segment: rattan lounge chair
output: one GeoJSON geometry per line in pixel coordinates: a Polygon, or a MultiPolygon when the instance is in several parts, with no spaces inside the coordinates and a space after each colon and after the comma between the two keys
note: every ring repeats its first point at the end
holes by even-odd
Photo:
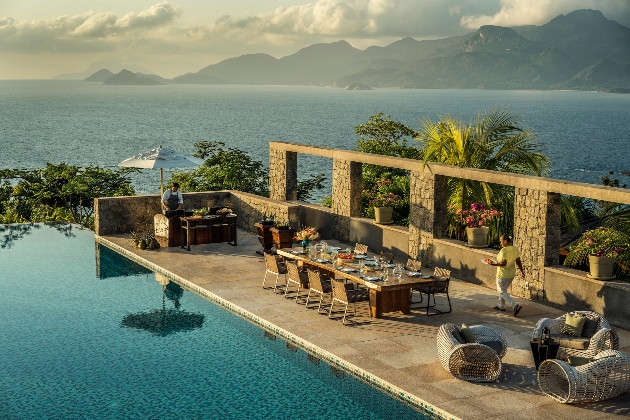
{"type": "Polygon", "coordinates": [[[596,355],[591,362],[581,366],[574,367],[563,361],[554,359],[543,361],[539,368],[538,375],[539,386],[544,394],[561,403],[577,403],[601,401],[615,397],[630,390],[630,359],[622,353],[616,350],[606,350],[596,355]]]}
{"type": "Polygon", "coordinates": [[[450,313],[452,310],[452,306],[450,300],[449,291],[450,277],[451,273],[450,270],[443,269],[439,267],[435,267],[433,276],[437,279],[440,278],[437,285],[433,286],[424,286],[413,288],[411,292],[418,291],[421,295],[421,301],[411,303],[419,303],[423,301],[422,294],[426,294],[427,296],[426,315],[433,315],[446,313],[450,313]],[[447,300],[449,307],[449,311],[443,311],[436,309],[436,294],[446,295],[447,300]],[[433,296],[433,304],[431,304],[431,296],[433,296]]]}
{"type": "Polygon", "coordinates": [[[453,334],[456,329],[459,333],[458,327],[452,324],[444,324],[439,328],[437,340],[438,351],[440,360],[445,369],[458,379],[474,382],[485,382],[497,380],[502,370],[502,359],[505,355],[507,350],[507,344],[502,335],[493,329],[485,326],[474,326],[470,327],[476,339],[476,343],[462,343],[453,334]]]}
{"type": "Polygon", "coordinates": [[[307,270],[309,285],[309,291],[306,300],[306,307],[310,309],[315,306],[308,306],[311,299],[311,295],[315,294],[319,295],[319,300],[317,306],[318,313],[322,314],[326,314],[326,312],[322,310],[322,305],[325,297],[332,300],[332,293],[333,291],[330,278],[323,277],[319,271],[309,269],[307,270]]]}
{"type": "Polygon", "coordinates": [[[300,294],[303,290],[308,289],[308,275],[306,271],[299,268],[296,261],[286,261],[287,272],[287,286],[284,291],[285,298],[289,299],[293,299],[298,303],[305,303],[306,295],[300,294]],[[295,287],[295,291],[291,289],[295,287]]]}
{"type": "MultiPolygon", "coordinates": [[[[329,310],[329,318],[332,318],[333,309],[335,302],[345,305],[342,319],[342,323],[346,326],[347,315],[347,311],[349,304],[353,304],[353,314],[356,314],[356,303],[369,301],[369,291],[366,289],[351,289],[352,285],[346,285],[343,281],[332,279],[332,290],[333,288],[332,301],[329,310]]],[[[368,310],[370,314],[371,319],[371,310],[368,310]]],[[[353,323],[350,319],[348,323],[353,323]]]]}
{"type": "Polygon", "coordinates": [[[287,268],[285,262],[279,257],[266,253],[264,255],[265,260],[266,268],[265,276],[262,285],[263,289],[272,289],[277,292],[285,290],[287,285],[287,268]],[[276,276],[275,283],[273,287],[265,287],[266,280],[269,274],[276,276]],[[280,275],[283,275],[285,280],[284,285],[278,283],[280,275]]]}
{"type": "Polygon", "coordinates": [[[571,314],[578,314],[592,321],[597,321],[597,327],[595,333],[590,337],[587,336],[577,337],[562,334],[562,330],[565,323],[566,314],[556,319],[544,318],[539,320],[533,332],[533,338],[537,339],[541,337],[543,328],[549,328],[552,337],[560,342],[560,347],[556,359],[567,360],[567,356],[593,357],[605,350],[617,350],[619,347],[619,340],[618,336],[610,327],[610,325],[606,319],[597,313],[589,311],[575,311],[571,314]]]}

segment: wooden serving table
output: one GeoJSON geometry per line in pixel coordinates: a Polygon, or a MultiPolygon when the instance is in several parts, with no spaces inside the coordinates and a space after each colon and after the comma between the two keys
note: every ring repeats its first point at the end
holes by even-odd
{"type": "Polygon", "coordinates": [[[411,292],[411,287],[434,286],[438,285],[438,280],[433,278],[425,279],[418,277],[411,277],[405,274],[400,279],[391,277],[386,281],[370,281],[358,276],[358,272],[346,272],[341,270],[341,268],[357,268],[357,264],[347,263],[342,267],[333,267],[332,262],[319,262],[311,260],[308,256],[298,253],[301,251],[295,251],[287,249],[280,249],[276,252],[283,257],[301,262],[305,266],[313,268],[328,274],[333,278],[337,277],[341,277],[365,286],[369,289],[369,304],[372,317],[381,318],[383,313],[392,312],[401,312],[404,314],[410,314],[411,292]]]}
{"type": "Polygon", "coordinates": [[[190,252],[190,245],[226,242],[234,246],[237,246],[237,215],[227,216],[214,215],[212,216],[203,216],[181,217],[181,245],[183,249],[185,244],[190,252]]]}

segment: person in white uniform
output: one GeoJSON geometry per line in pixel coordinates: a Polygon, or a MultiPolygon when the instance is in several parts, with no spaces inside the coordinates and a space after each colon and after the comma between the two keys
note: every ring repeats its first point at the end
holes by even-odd
{"type": "Polygon", "coordinates": [[[162,206],[164,210],[181,210],[183,207],[183,197],[181,191],[179,191],[179,183],[173,183],[171,188],[167,190],[164,194],[162,198],[162,206]]]}
{"type": "Polygon", "coordinates": [[[517,316],[522,307],[514,302],[507,291],[513,280],[516,274],[516,267],[517,265],[524,279],[525,273],[520,258],[519,249],[512,245],[512,237],[505,234],[500,237],[502,248],[497,257],[497,263],[487,258],[486,262],[491,265],[497,266],[496,284],[499,294],[498,305],[493,308],[494,310],[505,311],[505,303],[507,302],[513,309],[513,315],[517,316]]]}

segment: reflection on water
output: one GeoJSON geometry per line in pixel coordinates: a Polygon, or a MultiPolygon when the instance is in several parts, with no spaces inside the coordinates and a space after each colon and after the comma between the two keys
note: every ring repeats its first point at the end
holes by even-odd
{"type": "Polygon", "coordinates": [[[164,285],[162,281],[164,277],[156,272],[156,280],[163,285],[162,294],[162,308],[149,311],[124,316],[121,323],[123,327],[139,329],[147,331],[156,336],[163,337],[178,332],[190,331],[202,327],[205,319],[203,314],[189,312],[180,309],[181,305],[180,300],[184,294],[184,290],[177,284],[170,281],[164,285]],[[166,308],[166,298],[174,303],[175,308],[166,308]]]}
{"type": "Polygon", "coordinates": [[[68,222],[46,222],[44,223],[7,224],[3,225],[0,225],[0,248],[5,249],[9,249],[13,247],[17,241],[32,233],[33,229],[40,229],[42,225],[52,227],[67,238],[71,238],[76,237],[74,230],[79,229],[84,229],[77,225],[74,225],[68,222]]]}
{"type": "Polygon", "coordinates": [[[107,247],[100,244],[96,243],[95,247],[96,269],[96,277],[100,279],[140,275],[143,274],[151,274],[152,271],[126,258],[107,247]]]}

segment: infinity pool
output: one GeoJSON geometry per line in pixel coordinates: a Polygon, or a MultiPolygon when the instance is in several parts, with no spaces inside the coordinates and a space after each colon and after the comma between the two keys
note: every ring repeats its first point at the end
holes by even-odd
{"type": "Polygon", "coordinates": [[[269,338],[257,327],[100,245],[95,246],[93,233],[62,225],[20,225],[21,232],[0,229],[0,355],[0,418],[198,419],[209,418],[234,419],[426,419],[423,415],[357,380],[338,371],[277,339],[269,338]]]}

